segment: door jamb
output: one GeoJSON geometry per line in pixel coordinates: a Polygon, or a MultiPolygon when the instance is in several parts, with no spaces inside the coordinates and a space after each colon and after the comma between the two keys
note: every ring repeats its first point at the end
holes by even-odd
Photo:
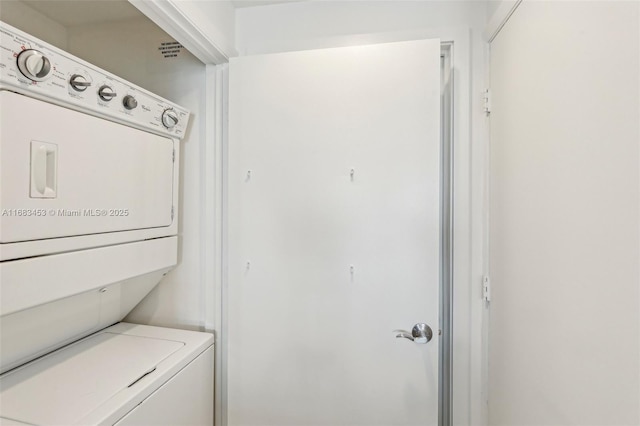
{"type": "Polygon", "coordinates": [[[441,150],[440,225],[440,328],[441,332],[439,349],[438,420],[438,426],[449,426],[453,424],[452,413],[453,388],[452,377],[452,365],[453,343],[452,327],[453,321],[453,282],[452,278],[453,268],[453,165],[453,83],[451,66],[453,42],[441,42],[441,124],[440,128],[441,150]]]}

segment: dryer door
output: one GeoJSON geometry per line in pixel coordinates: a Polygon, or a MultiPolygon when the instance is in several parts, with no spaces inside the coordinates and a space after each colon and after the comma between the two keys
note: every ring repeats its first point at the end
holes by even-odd
{"type": "Polygon", "coordinates": [[[174,141],[169,139],[7,91],[0,91],[0,216],[0,243],[6,243],[170,226],[173,220],[174,164],[174,141]]]}

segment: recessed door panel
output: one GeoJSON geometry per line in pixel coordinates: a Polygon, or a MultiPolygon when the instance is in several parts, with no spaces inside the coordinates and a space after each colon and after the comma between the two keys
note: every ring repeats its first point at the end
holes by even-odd
{"type": "Polygon", "coordinates": [[[0,242],[5,243],[168,226],[172,223],[174,148],[173,140],[135,129],[7,91],[0,91],[0,242]]]}

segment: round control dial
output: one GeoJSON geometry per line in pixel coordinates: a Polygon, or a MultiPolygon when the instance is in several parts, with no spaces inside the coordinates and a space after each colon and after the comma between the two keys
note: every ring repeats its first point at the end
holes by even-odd
{"type": "Polygon", "coordinates": [[[51,61],[41,52],[34,49],[28,49],[23,51],[18,55],[17,62],[20,72],[26,77],[33,81],[41,82],[49,78],[51,70],[51,61]]]}
{"type": "Polygon", "coordinates": [[[162,123],[167,129],[171,129],[178,124],[179,120],[177,113],[172,109],[168,109],[163,112],[161,117],[162,123]]]}
{"type": "Polygon", "coordinates": [[[98,91],[98,95],[100,99],[106,102],[110,101],[117,96],[117,94],[112,87],[111,87],[107,85],[104,85],[100,87],[98,91]]]}
{"type": "Polygon", "coordinates": [[[132,110],[136,108],[138,104],[136,99],[132,96],[130,95],[126,95],[123,99],[123,106],[128,110],[132,110]]]}
{"type": "Polygon", "coordinates": [[[72,75],[69,81],[70,86],[75,90],[79,92],[82,92],[86,90],[90,85],[91,87],[91,82],[87,80],[88,79],[84,76],[79,74],[76,74],[72,75]]]}

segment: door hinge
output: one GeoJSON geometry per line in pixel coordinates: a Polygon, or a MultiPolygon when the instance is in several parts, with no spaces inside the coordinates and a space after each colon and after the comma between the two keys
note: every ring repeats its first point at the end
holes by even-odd
{"type": "Polygon", "coordinates": [[[172,162],[175,163],[175,160],[176,152],[174,147],[172,154],[172,162]]]}
{"type": "Polygon", "coordinates": [[[483,110],[487,115],[491,113],[491,93],[490,89],[485,89],[483,92],[483,110]]]}
{"type": "Polygon", "coordinates": [[[171,209],[171,219],[173,222],[174,216],[174,206],[172,206],[171,209]]]}
{"type": "Polygon", "coordinates": [[[484,276],[482,280],[482,296],[484,301],[486,302],[490,302],[491,300],[491,286],[490,277],[488,276],[484,276]]]}

